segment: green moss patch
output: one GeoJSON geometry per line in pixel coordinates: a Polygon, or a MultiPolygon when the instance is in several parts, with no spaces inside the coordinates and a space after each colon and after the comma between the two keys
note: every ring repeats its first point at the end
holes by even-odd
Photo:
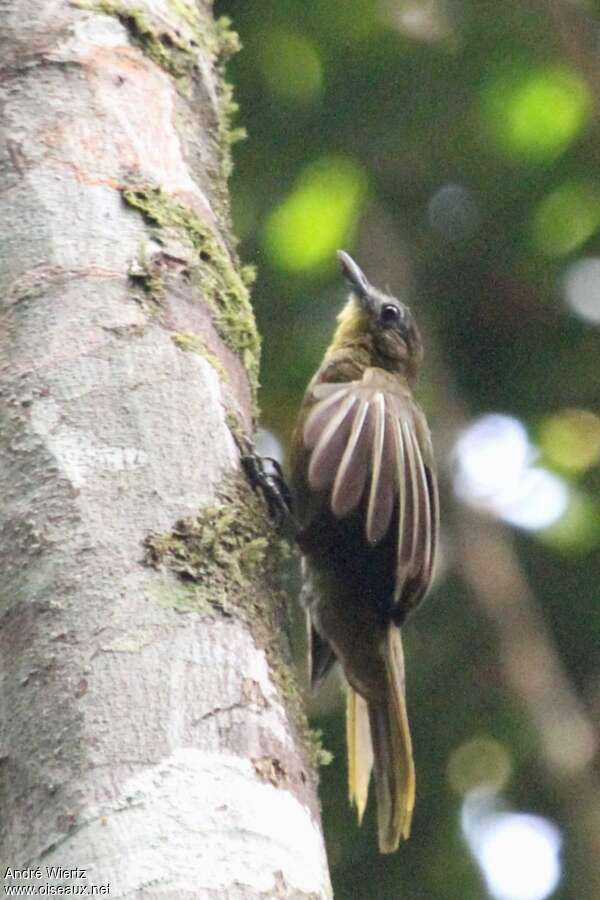
{"type": "Polygon", "coordinates": [[[195,211],[179,202],[158,187],[146,186],[123,190],[124,200],[131,206],[139,210],[155,228],[154,238],[161,243],[161,233],[168,239],[170,231],[172,237],[191,247],[195,260],[190,269],[190,274],[198,286],[211,311],[215,325],[224,343],[240,356],[246,368],[254,397],[257,389],[260,352],[260,343],[247,285],[237,271],[228,253],[218,240],[212,230],[202,222],[195,211]]]}
{"type": "Polygon", "coordinates": [[[227,17],[222,17],[215,22],[192,0],[170,0],[169,5],[173,22],[167,22],[152,15],[146,10],[119,0],[72,0],[73,4],[80,8],[105,14],[117,18],[128,31],[131,42],[158,65],[177,80],[180,88],[184,87],[184,94],[190,90],[187,82],[197,64],[198,51],[202,48],[209,53],[216,64],[221,64],[240,49],[239,39],[227,17]]]}
{"type": "Polygon", "coordinates": [[[321,767],[330,765],[334,758],[332,753],[323,746],[322,739],[322,730],[309,728],[308,727],[306,735],[309,747],[310,759],[313,767],[316,771],[321,767]]]}
{"type": "Polygon", "coordinates": [[[227,371],[217,356],[209,350],[200,335],[190,332],[181,332],[172,335],[172,339],[176,346],[183,351],[196,353],[206,359],[213,367],[223,381],[228,381],[227,371]]]}
{"type": "Polygon", "coordinates": [[[129,268],[128,275],[132,284],[142,289],[140,299],[150,300],[150,311],[154,312],[161,306],[164,295],[164,281],[162,269],[155,259],[148,257],[144,243],[140,249],[137,259],[133,261],[129,268]]]}
{"type": "Polygon", "coordinates": [[[239,110],[239,106],[234,98],[233,86],[225,79],[225,63],[229,58],[240,50],[241,46],[237,33],[231,29],[231,22],[228,17],[224,16],[216,20],[216,36],[217,48],[216,59],[219,76],[219,89],[218,132],[221,161],[221,174],[225,183],[233,171],[233,163],[231,149],[234,144],[246,138],[247,134],[246,128],[232,125],[239,110]]]}
{"type": "Polygon", "coordinates": [[[233,86],[223,78],[221,82],[220,92],[219,119],[219,141],[221,153],[221,161],[222,175],[226,182],[233,170],[233,164],[231,152],[231,148],[234,144],[246,139],[247,133],[244,127],[234,127],[232,123],[239,110],[239,105],[234,99],[233,86]]]}
{"type": "Polygon", "coordinates": [[[230,407],[225,411],[225,420],[226,424],[229,429],[239,451],[242,457],[253,452],[254,446],[244,426],[238,413],[230,407]]]}
{"type": "Polygon", "coordinates": [[[307,756],[314,767],[328,762],[328,754],[321,746],[319,736],[309,729],[303,707],[303,701],[291,668],[291,657],[288,639],[287,597],[282,587],[283,566],[289,563],[290,547],[274,533],[264,501],[240,476],[227,476],[220,484],[214,505],[201,509],[197,516],[180,520],[170,533],[149,535],[145,542],[145,562],[154,568],[175,573],[183,590],[174,590],[166,582],[159,603],[183,611],[193,610],[203,614],[232,616],[245,623],[258,646],[265,651],[273,678],[292,715],[307,748],[307,756]]]}
{"type": "Polygon", "coordinates": [[[144,10],[116,0],[74,0],[74,6],[115,17],[122,23],[129,33],[131,42],[158,65],[178,80],[179,86],[184,88],[184,93],[188,90],[181,81],[189,77],[196,63],[198,45],[192,35],[191,22],[188,21],[187,36],[179,30],[157,22],[144,10]]]}
{"type": "MultiPolygon", "coordinates": [[[[164,535],[151,535],[146,542],[146,561],[156,567],[167,567],[182,579],[200,586],[206,591],[206,600],[224,612],[240,614],[253,627],[264,612],[260,598],[252,597],[252,586],[261,573],[266,573],[270,591],[275,587],[272,556],[277,554],[277,542],[274,538],[264,505],[250,487],[235,479],[226,479],[220,488],[218,502],[213,506],[205,508],[195,517],[179,521],[171,533],[164,535]],[[267,547],[271,566],[267,564],[267,547]]],[[[283,599],[277,587],[279,601],[283,599]]]]}

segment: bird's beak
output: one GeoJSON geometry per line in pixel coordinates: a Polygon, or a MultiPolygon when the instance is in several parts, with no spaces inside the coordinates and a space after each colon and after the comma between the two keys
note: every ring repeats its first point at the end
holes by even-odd
{"type": "Polygon", "coordinates": [[[363,306],[367,308],[371,308],[370,295],[370,285],[365,275],[357,264],[348,253],[342,250],[338,250],[337,255],[340,262],[345,277],[350,287],[357,295],[363,306]]]}

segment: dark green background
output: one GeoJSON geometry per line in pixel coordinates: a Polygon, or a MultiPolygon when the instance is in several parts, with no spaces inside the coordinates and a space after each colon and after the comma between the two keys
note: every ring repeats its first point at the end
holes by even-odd
{"type": "Polygon", "coordinates": [[[586,464],[572,466],[568,429],[564,448],[546,427],[569,407],[598,413],[600,393],[600,328],[569,312],[561,290],[562,276],[575,259],[600,254],[599,95],[586,44],[596,27],[591,17],[581,30],[549,14],[552,3],[509,2],[387,3],[370,0],[221,0],[216,12],[230,16],[245,48],[228,66],[249,138],[234,148],[235,169],[231,184],[234,218],[243,260],[259,267],[253,297],[263,342],[261,405],[263,422],[285,445],[305,386],[327,345],[345,291],[333,255],[337,245],[352,251],[374,283],[410,294],[429,349],[420,395],[432,425],[444,485],[443,530],[447,564],[432,596],[406,629],[410,713],[417,761],[418,794],[412,839],[393,857],[377,856],[372,803],[360,831],[346,803],[342,706],[331,687],[317,721],[336,760],[322,771],[321,797],[336,898],[482,898],[489,895],[460,828],[461,796],[451,786],[447,768],[458,748],[474,738],[490,738],[511,767],[500,797],[509,809],[545,815],[562,830],[563,877],[554,897],[592,900],[585,869],[599,864],[578,841],[576,800],[565,802],[577,786],[541,762],[540,738],[530,714],[504,680],[496,631],[461,578],[456,564],[459,510],[452,496],[449,450],[456,436],[456,408],[468,419],[487,412],[503,412],[523,421],[545,467],[563,477],[578,500],[577,523],[555,532],[513,532],[518,561],[538,601],[566,673],[590,717],[597,716],[600,694],[598,658],[600,561],[600,467],[591,449],[586,464]],[[427,208],[438,191],[450,183],[467,191],[466,226],[459,209],[443,231],[427,208]],[[408,8],[433,10],[431,22],[417,35],[400,17],[408,8]]]}

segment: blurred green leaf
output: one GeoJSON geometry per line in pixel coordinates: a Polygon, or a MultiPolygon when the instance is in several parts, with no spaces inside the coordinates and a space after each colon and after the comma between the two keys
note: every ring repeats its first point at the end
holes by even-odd
{"type": "Polygon", "coordinates": [[[569,506],[566,512],[559,521],[543,532],[542,538],[547,544],[567,553],[582,554],[589,552],[600,545],[600,509],[589,496],[579,493],[572,495],[569,506]]]}
{"type": "Polygon", "coordinates": [[[582,77],[570,69],[552,66],[533,69],[516,74],[503,72],[487,85],[483,93],[481,107],[482,123],[496,150],[512,160],[545,163],[561,155],[580,134],[590,119],[592,104],[590,93],[582,77]]]}
{"type": "Polygon", "coordinates": [[[320,95],[323,83],[322,65],[319,52],[314,42],[304,35],[294,32],[280,29],[266,32],[261,41],[259,61],[266,82],[271,92],[288,101],[306,103],[316,100],[320,95]]]}
{"type": "Polygon", "coordinates": [[[576,409],[565,409],[543,419],[539,427],[539,445],[545,459],[556,468],[571,473],[583,472],[600,461],[600,417],[590,410],[576,409]]]}
{"type": "Polygon", "coordinates": [[[549,195],[542,200],[534,211],[531,226],[531,237],[533,245],[537,250],[550,257],[561,257],[575,251],[591,237],[600,225],[600,184],[585,180],[569,180],[553,190],[549,195]]]}
{"type": "Polygon", "coordinates": [[[271,213],[266,223],[263,238],[265,249],[274,265],[296,273],[332,268],[335,263],[335,251],[342,246],[352,244],[366,195],[367,178],[361,167],[351,159],[340,157],[327,157],[314,162],[304,169],[291,193],[271,213]]]}

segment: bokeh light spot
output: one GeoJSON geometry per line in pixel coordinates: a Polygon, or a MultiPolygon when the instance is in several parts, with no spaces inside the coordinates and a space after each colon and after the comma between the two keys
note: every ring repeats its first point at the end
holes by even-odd
{"type": "Polygon", "coordinates": [[[600,324],[600,258],[591,257],[574,261],[567,269],[563,278],[563,288],[565,299],[568,305],[579,317],[594,324],[600,324]]]}
{"type": "Polygon", "coordinates": [[[459,241],[467,239],[473,235],[477,229],[480,219],[478,207],[472,191],[459,184],[445,184],[431,198],[428,204],[427,213],[429,224],[432,230],[448,241],[459,241]]]}
{"type": "Polygon", "coordinates": [[[346,158],[324,158],[306,168],[301,175],[296,186],[285,200],[273,210],[266,223],[263,237],[265,249],[274,265],[291,272],[308,272],[335,265],[335,252],[340,246],[351,245],[366,194],[367,179],[363,171],[356,163],[346,158]]]}
{"type": "Polygon", "coordinates": [[[534,247],[548,257],[560,257],[573,252],[592,236],[600,225],[600,190],[598,184],[582,181],[568,181],[558,187],[540,202],[534,212],[531,228],[531,236],[534,247]]]}
{"type": "Polygon", "coordinates": [[[461,814],[462,829],[470,848],[481,869],[490,895],[497,900],[544,900],[552,894],[560,882],[561,874],[561,864],[560,855],[562,839],[559,829],[548,819],[534,814],[506,812],[499,809],[494,793],[478,789],[471,792],[464,799],[461,814]]]}
{"type": "Polygon", "coordinates": [[[259,60],[263,76],[272,93],[285,100],[303,103],[311,102],[319,97],[322,89],[323,77],[321,60],[316,46],[304,35],[284,30],[268,31],[261,44],[259,60]]]}
{"type": "Polygon", "coordinates": [[[546,528],[558,521],[569,505],[569,494],[566,484],[556,475],[534,464],[538,452],[530,443],[524,426],[515,418],[498,414],[490,414],[481,417],[463,430],[456,443],[455,450],[456,470],[454,484],[456,495],[472,505],[486,509],[511,524],[524,529],[535,530],[546,528]]]}
{"type": "Polygon", "coordinates": [[[561,551],[573,554],[585,554],[600,545],[600,510],[590,497],[584,494],[572,493],[566,512],[561,518],[543,532],[543,538],[544,542],[561,551]]]}
{"type": "Polygon", "coordinates": [[[562,67],[545,67],[522,72],[518,75],[502,73],[487,87],[483,95],[482,116],[485,128],[497,150],[510,158],[532,162],[545,162],[553,160],[566,150],[588,122],[592,106],[590,95],[584,80],[572,70],[562,67]]]}
{"type": "Polygon", "coordinates": [[[591,411],[582,409],[566,409],[543,420],[539,428],[539,443],[544,456],[552,465],[570,472],[578,473],[588,469],[600,460],[600,417],[591,411]]]}
{"type": "Polygon", "coordinates": [[[476,788],[485,786],[496,791],[501,790],[508,782],[511,772],[511,761],[509,753],[505,745],[492,737],[482,736],[467,740],[454,750],[448,762],[447,774],[449,783],[453,790],[461,796],[476,788]]]}
{"type": "Polygon", "coordinates": [[[569,504],[569,491],[564,481],[554,474],[536,466],[524,472],[512,495],[506,495],[499,509],[501,517],[510,524],[526,530],[541,530],[549,527],[558,521],[567,511],[569,504]]]}
{"type": "Polygon", "coordinates": [[[522,472],[532,458],[532,454],[526,430],[519,420],[505,415],[492,413],[480,417],[464,429],[458,439],[455,449],[458,468],[455,486],[462,499],[478,499],[484,502],[496,495],[498,488],[498,473],[502,472],[502,478],[511,483],[520,477],[522,472]]]}
{"type": "Polygon", "coordinates": [[[403,0],[402,4],[396,0],[381,0],[380,5],[383,20],[389,22],[401,32],[411,39],[417,41],[434,44],[448,42],[456,43],[456,35],[451,23],[445,3],[438,0],[403,0]]]}
{"type": "Polygon", "coordinates": [[[560,864],[559,860],[560,834],[554,825],[542,817],[524,814],[505,813],[497,816],[488,824],[482,837],[477,855],[481,865],[491,894],[498,900],[543,900],[555,890],[560,879],[560,864]]]}

